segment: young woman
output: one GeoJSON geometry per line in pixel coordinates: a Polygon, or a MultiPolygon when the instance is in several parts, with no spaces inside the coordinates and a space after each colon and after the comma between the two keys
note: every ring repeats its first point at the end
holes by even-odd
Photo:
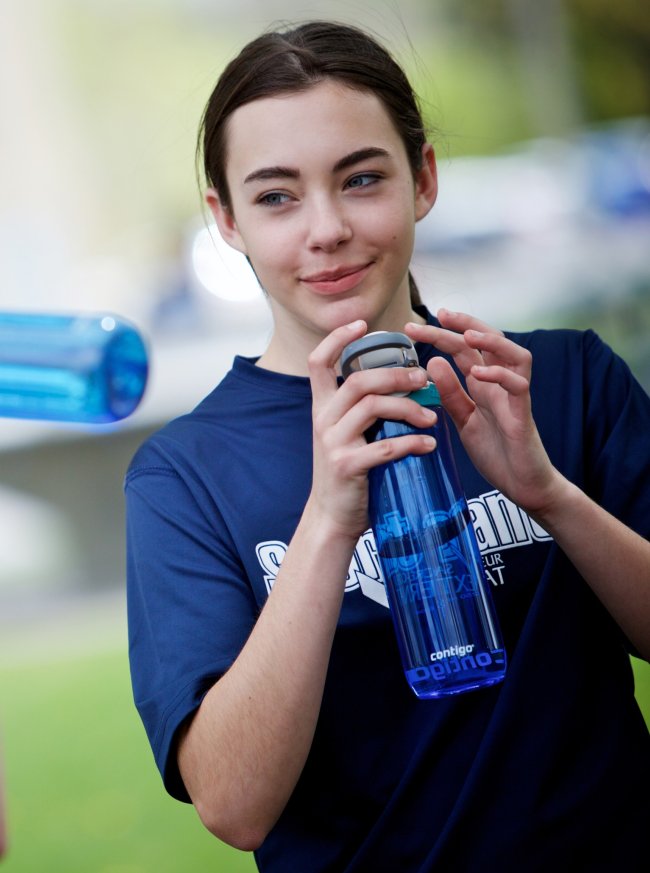
{"type": "Polygon", "coordinates": [[[194,411],[166,426],[139,450],[127,474],[129,630],[134,695],[168,792],[194,804],[205,825],[222,840],[255,853],[261,871],[361,873],[428,871],[541,871],[556,866],[585,871],[642,870],[650,764],[649,735],[634,701],[628,650],[650,656],[650,444],[650,403],[624,364],[592,332],[550,331],[506,335],[468,316],[444,311],[435,318],[420,304],[409,271],[415,225],[434,205],[437,189],[435,160],[412,91],[401,69],[373,39],[351,27],[314,21],[253,40],[225,70],[208,103],[202,127],[208,203],[224,239],[247,256],[267,295],[275,325],[268,347],[258,359],[236,358],[230,373],[194,411]],[[424,384],[425,371],[373,370],[356,374],[339,387],[337,363],[346,343],[379,328],[409,333],[456,426],[456,453],[508,649],[509,669],[503,684],[442,700],[416,700],[403,676],[367,517],[367,470],[392,458],[436,450],[432,440],[419,434],[367,445],[363,433],[378,418],[403,419],[420,428],[431,424],[435,414],[400,395],[424,384]]]}

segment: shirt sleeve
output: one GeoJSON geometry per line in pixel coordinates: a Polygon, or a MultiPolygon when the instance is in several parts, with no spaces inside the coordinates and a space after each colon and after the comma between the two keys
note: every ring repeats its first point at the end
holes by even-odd
{"type": "Polygon", "coordinates": [[[585,359],[584,374],[587,392],[585,432],[585,477],[587,491],[594,500],[641,535],[647,538],[650,532],[650,399],[625,362],[591,330],[584,334],[583,354],[585,359]]]}
{"type": "Polygon", "coordinates": [[[208,690],[235,660],[256,620],[258,609],[229,534],[214,502],[197,481],[185,478],[170,465],[151,464],[132,466],[125,479],[127,523],[127,594],[130,666],[134,698],[167,791],[179,800],[190,801],[176,763],[176,741],[179,727],[198,707],[208,690]]]}

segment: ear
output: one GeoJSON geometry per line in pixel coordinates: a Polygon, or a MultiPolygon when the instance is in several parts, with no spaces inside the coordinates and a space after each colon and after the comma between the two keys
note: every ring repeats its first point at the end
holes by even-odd
{"type": "Polygon", "coordinates": [[[434,149],[430,143],[426,143],[422,148],[422,165],[415,177],[415,217],[417,222],[425,217],[433,206],[437,198],[438,191],[437,168],[434,149]]]}
{"type": "Polygon", "coordinates": [[[215,189],[210,188],[206,191],[205,200],[213,216],[220,234],[226,243],[238,251],[246,255],[246,248],[243,240],[238,230],[234,215],[231,209],[225,205],[219,197],[215,189]]]}

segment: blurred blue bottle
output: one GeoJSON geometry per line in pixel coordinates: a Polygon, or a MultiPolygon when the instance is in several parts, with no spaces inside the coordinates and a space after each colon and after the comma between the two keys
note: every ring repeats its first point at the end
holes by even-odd
{"type": "MultiPolygon", "coordinates": [[[[421,430],[401,421],[381,420],[365,435],[370,441],[416,432],[433,434],[438,448],[425,456],[410,456],[373,468],[369,474],[369,514],[407,681],[419,698],[435,698],[495,684],[503,679],[506,669],[506,654],[465,496],[462,490],[452,452],[447,419],[434,383],[407,395],[420,404],[434,408],[439,419],[433,428],[421,430]]],[[[377,367],[420,366],[411,340],[405,334],[379,331],[368,335],[346,346],[340,362],[344,379],[355,371],[377,367]]]]}
{"type": "Polygon", "coordinates": [[[135,410],[144,393],[148,372],[147,352],[141,336],[131,324],[113,315],[71,315],[0,312],[0,416],[4,417],[90,423],[109,423],[125,418],[135,410]]]}

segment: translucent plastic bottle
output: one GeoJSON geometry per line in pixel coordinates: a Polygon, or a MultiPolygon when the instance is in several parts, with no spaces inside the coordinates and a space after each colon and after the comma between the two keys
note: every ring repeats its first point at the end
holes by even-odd
{"type": "Polygon", "coordinates": [[[134,411],[143,396],[148,374],[147,352],[140,334],[129,322],[112,315],[68,315],[0,312],[0,416],[5,417],[93,423],[106,423],[123,419],[134,411]]]}
{"type": "MultiPolygon", "coordinates": [[[[409,456],[372,469],[369,475],[369,514],[407,681],[419,698],[433,698],[475,689],[502,681],[506,668],[506,655],[465,496],[461,488],[451,447],[447,419],[435,386],[431,383],[408,396],[420,404],[434,408],[439,418],[435,427],[421,431],[401,421],[380,420],[366,437],[375,440],[416,432],[430,433],[437,439],[437,449],[425,456],[409,456]]],[[[407,335],[376,331],[346,346],[341,361],[344,378],[354,371],[380,366],[419,366],[415,350],[407,335]]]]}

